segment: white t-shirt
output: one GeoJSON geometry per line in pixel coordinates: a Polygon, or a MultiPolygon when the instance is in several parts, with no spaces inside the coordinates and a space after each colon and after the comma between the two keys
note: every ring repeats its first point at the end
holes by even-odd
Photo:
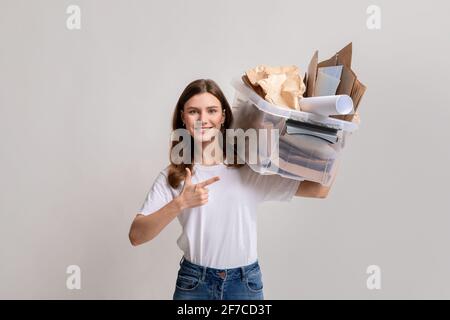
{"type": "MultiPolygon", "coordinates": [[[[192,176],[192,183],[196,184],[214,176],[219,176],[220,180],[208,186],[209,194],[208,203],[198,207],[183,210],[177,217],[182,227],[182,233],[177,242],[186,259],[195,264],[207,267],[222,269],[244,266],[253,263],[257,260],[257,205],[264,201],[290,201],[295,194],[300,182],[275,175],[260,175],[246,165],[239,168],[234,168],[221,164],[210,166],[195,164],[192,176]]],[[[158,210],[180,194],[184,184],[183,180],[177,189],[172,188],[167,181],[168,166],[157,176],[139,213],[148,215],[158,210]]]]}

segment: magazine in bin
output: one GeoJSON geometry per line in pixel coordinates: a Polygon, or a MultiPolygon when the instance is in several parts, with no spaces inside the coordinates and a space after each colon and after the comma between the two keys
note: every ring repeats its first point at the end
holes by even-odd
{"type": "Polygon", "coordinates": [[[261,174],[277,174],[284,177],[297,180],[307,180],[320,183],[325,186],[330,185],[338,166],[340,152],[344,146],[346,135],[356,130],[358,126],[354,123],[320,115],[277,106],[268,102],[263,99],[244,83],[240,78],[233,80],[232,84],[236,91],[233,106],[233,119],[232,128],[247,130],[251,128],[258,129],[267,129],[267,134],[256,134],[256,161],[251,161],[251,155],[255,156],[249,145],[249,139],[245,139],[245,155],[241,155],[241,159],[245,161],[251,169],[261,174]],[[270,129],[278,129],[278,139],[270,129]]]}

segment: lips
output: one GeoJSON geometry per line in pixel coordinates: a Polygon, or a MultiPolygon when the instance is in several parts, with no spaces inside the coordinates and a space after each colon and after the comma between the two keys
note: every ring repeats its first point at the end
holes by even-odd
{"type": "Polygon", "coordinates": [[[211,127],[202,127],[201,130],[201,134],[205,134],[207,130],[213,128],[211,127]]]}

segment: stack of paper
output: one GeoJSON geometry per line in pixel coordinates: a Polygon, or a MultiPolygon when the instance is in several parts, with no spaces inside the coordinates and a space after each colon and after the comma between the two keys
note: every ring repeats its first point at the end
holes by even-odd
{"type": "Polygon", "coordinates": [[[340,95],[346,95],[350,96],[353,102],[354,113],[346,115],[332,115],[332,117],[351,122],[354,118],[361,100],[366,90],[366,86],[359,81],[355,73],[351,68],[352,52],[352,43],[350,43],[334,55],[329,59],[318,63],[318,51],[315,52],[308,67],[306,86],[306,92],[305,97],[340,95]]]}

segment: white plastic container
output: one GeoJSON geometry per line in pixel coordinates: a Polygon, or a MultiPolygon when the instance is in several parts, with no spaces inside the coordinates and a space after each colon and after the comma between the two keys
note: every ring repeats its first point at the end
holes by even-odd
{"type": "Polygon", "coordinates": [[[251,128],[256,129],[278,129],[279,137],[268,135],[258,135],[257,154],[257,162],[250,161],[248,141],[246,141],[246,155],[241,157],[253,170],[261,174],[277,174],[290,179],[314,181],[326,186],[330,184],[336,172],[341,151],[343,149],[347,133],[355,131],[358,127],[355,123],[286,108],[274,105],[263,99],[243,83],[242,79],[234,79],[232,84],[236,91],[235,99],[233,105],[233,119],[232,128],[240,128],[245,131],[251,128]]]}

